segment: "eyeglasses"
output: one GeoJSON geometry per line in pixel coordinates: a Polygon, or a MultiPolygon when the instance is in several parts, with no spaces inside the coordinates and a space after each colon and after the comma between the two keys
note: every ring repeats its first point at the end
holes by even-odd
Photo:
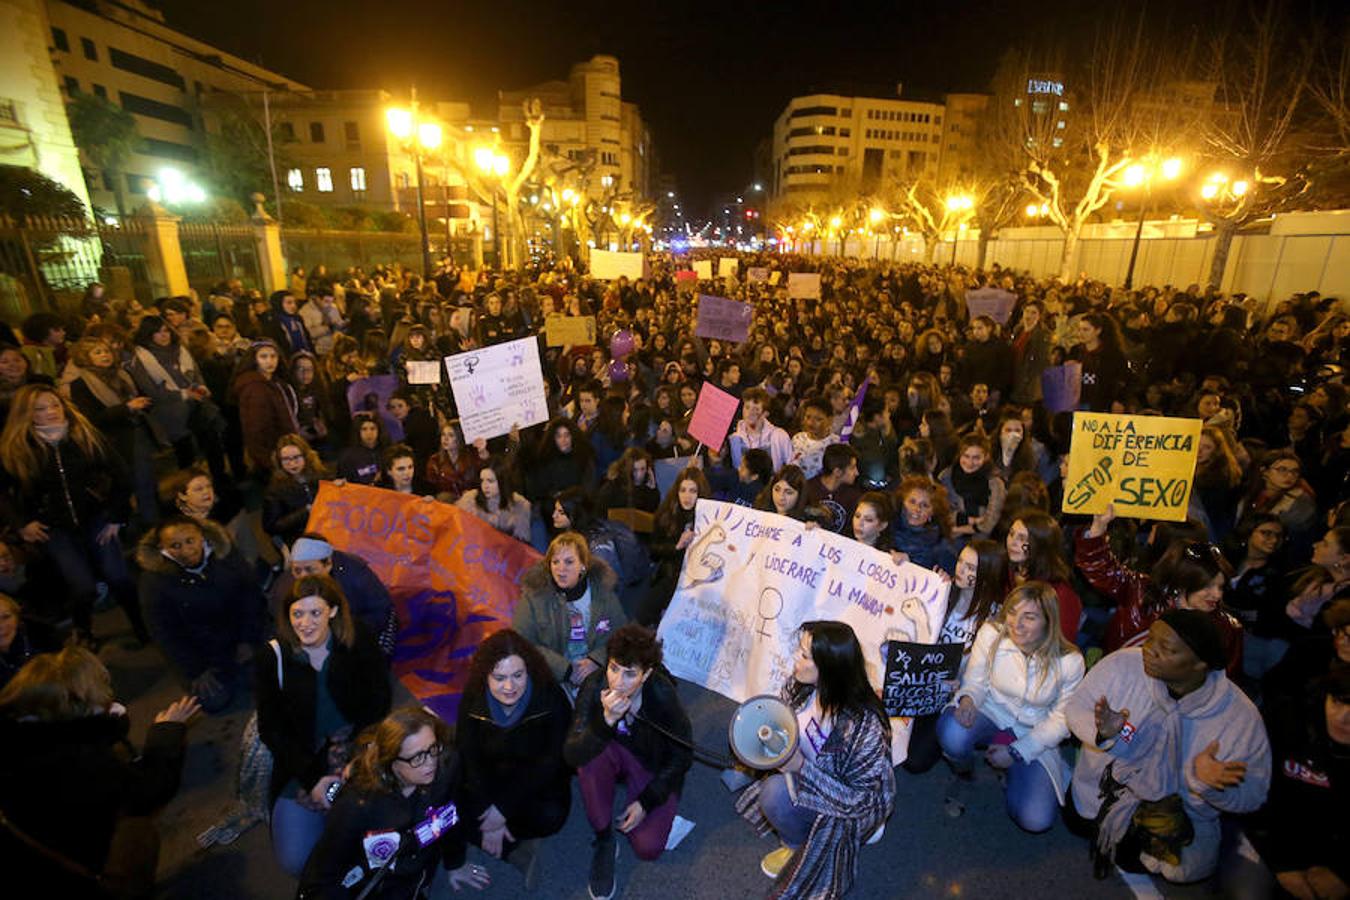
{"type": "Polygon", "coordinates": [[[412,767],[419,767],[431,760],[439,757],[443,751],[443,745],[438,742],[425,749],[416,753],[409,757],[396,757],[397,761],[402,762],[412,767]]]}
{"type": "Polygon", "coordinates": [[[282,462],[302,461],[304,458],[303,454],[284,454],[279,457],[282,462]]]}

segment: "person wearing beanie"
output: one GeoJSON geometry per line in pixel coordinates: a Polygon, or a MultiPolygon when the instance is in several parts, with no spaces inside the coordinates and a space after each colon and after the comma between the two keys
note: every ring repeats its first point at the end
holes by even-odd
{"type": "Polygon", "coordinates": [[[1073,823],[1093,837],[1096,875],[1104,878],[1116,865],[1128,871],[1149,871],[1181,884],[1209,877],[1218,865],[1221,840],[1220,816],[1251,813],[1264,803],[1271,779],[1271,752],[1264,725],[1253,703],[1225,675],[1226,654],[1223,639],[1211,616],[1202,610],[1171,609],[1154,621],[1142,646],[1112,652],[1091,669],[1065,707],[1068,725],[1084,746],[1072,775],[1073,823]]]}

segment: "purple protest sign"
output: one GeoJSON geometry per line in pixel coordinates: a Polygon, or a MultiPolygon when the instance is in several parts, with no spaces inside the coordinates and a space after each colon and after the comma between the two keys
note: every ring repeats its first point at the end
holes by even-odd
{"type": "Polygon", "coordinates": [[[996,288],[987,287],[965,291],[966,302],[968,311],[971,318],[983,315],[988,316],[1000,325],[1006,325],[1010,318],[1017,299],[1015,294],[996,288]]]}
{"type": "Polygon", "coordinates": [[[352,415],[365,412],[376,412],[385,426],[392,443],[403,440],[403,426],[387,409],[388,400],[399,388],[399,378],[394,375],[379,375],[363,378],[351,383],[347,391],[347,395],[349,410],[352,415]]]}
{"type": "Polygon", "coordinates": [[[738,398],[715,387],[710,382],[703,382],[688,428],[688,433],[707,447],[720,448],[733,420],[739,404],[738,398]]]}
{"type": "Polygon", "coordinates": [[[753,315],[753,308],[751,304],[711,295],[699,295],[698,318],[695,333],[697,337],[742,343],[747,340],[749,328],[753,315]]]}
{"type": "Polygon", "coordinates": [[[1041,379],[1044,406],[1047,412],[1053,414],[1077,409],[1081,400],[1082,366],[1080,362],[1070,361],[1061,366],[1048,367],[1042,372],[1041,379]]]}

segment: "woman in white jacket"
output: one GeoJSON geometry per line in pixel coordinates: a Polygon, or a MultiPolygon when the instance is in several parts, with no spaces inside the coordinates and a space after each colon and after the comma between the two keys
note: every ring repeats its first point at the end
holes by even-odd
{"type": "MultiPolygon", "coordinates": [[[[1032,833],[1047,831],[1056,820],[1071,773],[1056,749],[1069,733],[1064,714],[1065,703],[1084,677],[1085,667],[1081,653],[1061,633],[1056,592],[1048,583],[1032,581],[1011,590],[997,618],[980,626],[953,705],[943,712],[937,724],[938,740],[959,779],[970,779],[977,747],[986,745],[985,758],[993,766],[1007,771],[1005,806],[1016,825],[1032,833]]],[[[960,815],[959,801],[949,800],[955,814],[960,815]]]]}

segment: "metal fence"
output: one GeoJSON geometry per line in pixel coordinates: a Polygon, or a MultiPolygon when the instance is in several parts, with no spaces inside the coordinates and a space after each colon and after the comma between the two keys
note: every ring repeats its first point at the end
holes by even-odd
{"type": "MultiPolygon", "coordinates": [[[[420,238],[418,234],[383,232],[355,232],[303,229],[283,227],[281,236],[288,269],[303,265],[307,269],[322,264],[331,272],[341,272],[354,266],[368,270],[376,266],[397,263],[419,272],[422,264],[420,238]]],[[[449,254],[459,264],[473,263],[473,239],[455,237],[450,239],[449,254]]],[[[446,241],[443,235],[431,234],[430,247],[433,258],[440,259],[446,252],[446,241]]]]}
{"type": "Polygon", "coordinates": [[[215,285],[238,278],[247,289],[261,289],[262,285],[254,228],[249,225],[228,225],[183,222],[179,224],[179,240],[184,264],[190,285],[201,296],[206,296],[215,285]]]}
{"type": "Polygon", "coordinates": [[[98,280],[110,285],[112,295],[129,293],[145,304],[151,300],[151,290],[144,252],[146,236],[143,224],[132,220],[122,225],[97,225],[81,219],[48,217],[26,217],[21,220],[0,216],[0,317],[15,322],[38,310],[73,310],[89,284],[98,280]]]}

